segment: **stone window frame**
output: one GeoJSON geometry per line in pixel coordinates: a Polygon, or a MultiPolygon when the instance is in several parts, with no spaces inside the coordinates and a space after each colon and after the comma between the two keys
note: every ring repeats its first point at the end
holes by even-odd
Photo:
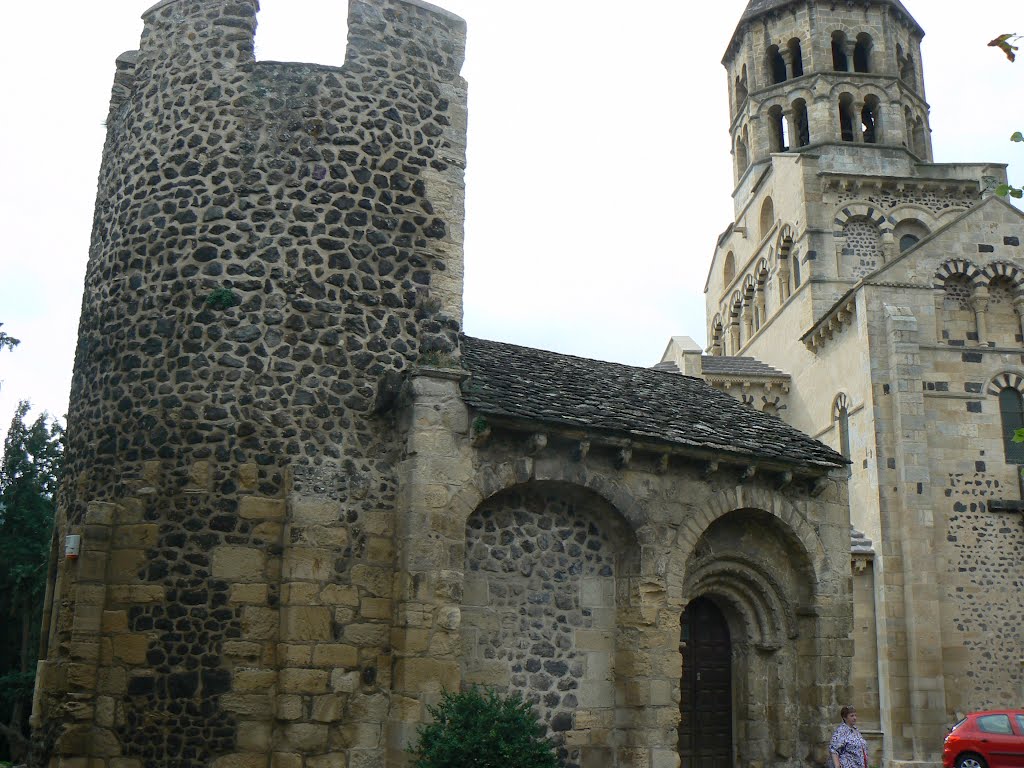
{"type": "Polygon", "coordinates": [[[1005,464],[1024,465],[1024,443],[1013,443],[1012,438],[1015,431],[1024,427],[1024,376],[1018,373],[1009,371],[998,374],[991,380],[987,389],[987,395],[997,397],[1000,419],[1000,432],[1003,444],[1005,464]]]}

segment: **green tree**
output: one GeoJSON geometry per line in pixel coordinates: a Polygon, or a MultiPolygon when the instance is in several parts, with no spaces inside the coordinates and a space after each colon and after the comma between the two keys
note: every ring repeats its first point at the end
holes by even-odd
{"type": "Polygon", "coordinates": [[[419,728],[417,744],[409,750],[415,757],[414,768],[557,768],[559,764],[554,745],[545,737],[546,727],[540,723],[530,705],[517,695],[503,698],[491,689],[483,693],[474,688],[460,693],[443,692],[441,702],[435,707],[427,707],[434,721],[419,728]]]}
{"type": "MultiPolygon", "coordinates": [[[[20,343],[20,340],[12,337],[0,330],[0,350],[5,348],[12,349],[20,343]]],[[[1,329],[4,323],[0,323],[0,327],[1,329]]]]}
{"type": "Polygon", "coordinates": [[[31,404],[23,400],[18,406],[5,440],[3,456],[0,462],[0,626],[0,734],[6,740],[10,758],[17,762],[23,759],[28,743],[26,739],[27,716],[31,702],[42,608],[45,591],[56,494],[60,480],[63,454],[63,427],[44,413],[30,423],[26,421],[31,404]]]}
{"type": "MultiPolygon", "coordinates": [[[[1015,61],[1019,46],[1014,44],[1022,39],[1021,35],[1009,33],[1000,35],[988,43],[990,47],[995,47],[1002,51],[1011,63],[1015,61]]],[[[997,188],[996,193],[1001,196],[1008,196],[1018,199],[1024,198],[1024,189],[1008,184],[1003,184],[997,188]]],[[[1024,133],[1017,131],[1011,135],[1011,141],[1019,143],[1024,142],[1024,133]]]]}

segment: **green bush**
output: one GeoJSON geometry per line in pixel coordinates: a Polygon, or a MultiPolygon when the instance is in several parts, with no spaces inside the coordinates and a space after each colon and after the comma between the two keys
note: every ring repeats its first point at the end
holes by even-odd
{"type": "Polygon", "coordinates": [[[553,743],[545,737],[546,728],[538,720],[530,705],[517,694],[503,698],[491,689],[482,693],[475,688],[459,693],[444,692],[439,706],[428,708],[434,721],[419,728],[417,744],[409,750],[416,756],[415,768],[558,768],[559,764],[553,743]]]}

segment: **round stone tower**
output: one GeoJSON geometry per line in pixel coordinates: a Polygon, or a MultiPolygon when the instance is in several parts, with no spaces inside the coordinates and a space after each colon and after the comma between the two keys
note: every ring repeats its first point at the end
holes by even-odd
{"type": "Polygon", "coordinates": [[[772,153],[816,151],[838,144],[870,149],[870,145],[905,148],[918,161],[931,162],[932,155],[921,63],[920,45],[924,32],[899,0],[867,0],[863,2],[827,2],[816,0],[750,0],[732,37],[723,60],[728,73],[730,113],[735,176],[738,185],[750,168],[766,162],[772,153]]]}
{"type": "Polygon", "coordinates": [[[34,711],[36,764],[107,766],[268,766],[271,753],[332,752],[374,766],[381,736],[359,723],[379,723],[387,692],[396,462],[401,451],[387,411],[398,375],[414,363],[457,359],[461,313],[466,87],[461,77],[466,25],[456,16],[417,0],[351,0],[346,64],[340,68],[255,61],[253,46],[258,0],[165,0],[146,12],[140,50],[119,56],[99,182],[68,421],[67,465],[34,711]],[[344,712],[349,732],[328,745],[327,727],[344,712]],[[67,535],[83,537],[78,559],[63,557],[67,535]]]}

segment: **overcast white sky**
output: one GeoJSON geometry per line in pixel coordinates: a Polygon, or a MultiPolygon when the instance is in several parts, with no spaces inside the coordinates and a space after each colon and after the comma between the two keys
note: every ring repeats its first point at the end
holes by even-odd
{"type": "MultiPolygon", "coordinates": [[[[464,74],[470,85],[469,166],[467,176],[465,330],[473,335],[647,367],[657,362],[670,335],[685,334],[705,342],[703,287],[714,243],[732,216],[726,81],[720,58],[747,0],[630,0],[439,0],[441,5],[468,20],[469,41],[464,74]]],[[[5,432],[19,398],[57,415],[65,414],[106,112],[116,55],[139,45],[140,17],[153,0],[10,2],[4,13],[7,32],[0,54],[5,117],[0,123],[4,170],[0,194],[0,323],[23,343],[13,352],[0,352],[0,434],[5,432]]],[[[1012,65],[985,44],[998,33],[1024,31],[1020,0],[903,0],[927,32],[923,61],[936,161],[1007,161],[1018,184],[1024,177],[1024,148],[1007,141],[1013,130],[1024,129],[1024,60],[1012,65]]],[[[262,60],[343,63],[346,0],[262,0],[256,55],[262,60]]]]}

